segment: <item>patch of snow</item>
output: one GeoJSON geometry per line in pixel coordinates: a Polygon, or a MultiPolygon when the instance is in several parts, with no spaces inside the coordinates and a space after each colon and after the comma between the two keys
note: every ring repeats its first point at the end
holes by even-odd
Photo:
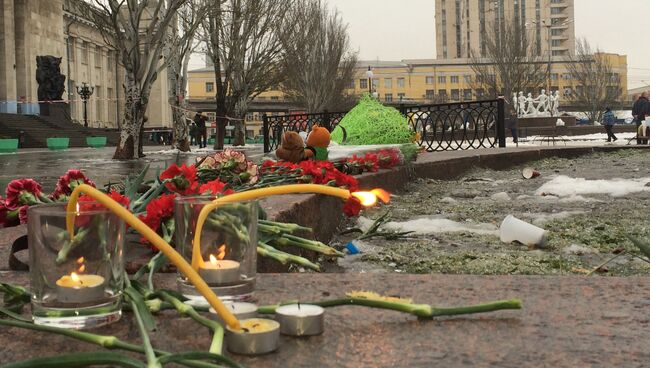
{"type": "Polygon", "coordinates": [[[621,197],[628,194],[641,192],[650,190],[650,187],[646,187],[646,183],[650,183],[650,178],[630,179],[610,179],[588,180],[584,178],[573,178],[561,175],[544,184],[536,190],[535,194],[540,195],[543,193],[550,193],[562,197],[568,197],[589,194],[605,194],[614,197],[621,197]]]}
{"type": "Polygon", "coordinates": [[[388,222],[382,227],[383,229],[403,232],[404,231],[411,231],[417,234],[430,234],[450,232],[468,232],[486,235],[498,235],[498,231],[496,226],[492,224],[482,223],[476,224],[456,222],[442,217],[424,217],[402,222],[388,222]]]}
{"type": "Polygon", "coordinates": [[[440,202],[452,204],[457,202],[458,201],[450,197],[443,197],[440,201],[440,202]]]}
{"type": "Polygon", "coordinates": [[[512,200],[511,199],[511,197],[505,192],[494,193],[490,198],[493,200],[498,201],[504,201],[504,202],[512,200]]]}
{"type": "Polygon", "coordinates": [[[581,255],[585,254],[598,253],[598,250],[596,249],[581,245],[575,244],[573,244],[568,247],[564,247],[563,252],[566,254],[581,255]]]}
{"type": "Polygon", "coordinates": [[[519,196],[515,198],[518,200],[525,200],[531,197],[532,196],[526,195],[519,195],[519,196]]]}
{"type": "Polygon", "coordinates": [[[532,219],[532,224],[541,227],[547,222],[553,220],[564,219],[574,215],[584,214],[588,212],[582,211],[561,211],[563,212],[551,213],[534,213],[527,216],[532,219]]]}

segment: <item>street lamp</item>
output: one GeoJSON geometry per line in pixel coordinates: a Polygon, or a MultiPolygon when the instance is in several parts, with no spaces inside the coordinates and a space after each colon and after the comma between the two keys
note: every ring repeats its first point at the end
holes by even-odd
{"type": "Polygon", "coordinates": [[[368,79],[368,82],[369,94],[373,95],[372,94],[372,81],[374,74],[370,66],[368,66],[368,70],[366,71],[366,75],[368,79]]]}
{"type": "Polygon", "coordinates": [[[83,82],[81,87],[79,86],[76,87],[77,93],[80,95],[83,102],[84,116],[84,127],[88,127],[87,112],[87,104],[88,100],[93,93],[94,91],[94,87],[90,86],[88,86],[86,82],[83,82]]]}

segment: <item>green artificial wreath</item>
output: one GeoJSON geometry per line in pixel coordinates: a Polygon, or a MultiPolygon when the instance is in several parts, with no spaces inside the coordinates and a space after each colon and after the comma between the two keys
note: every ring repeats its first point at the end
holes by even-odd
{"type": "Polygon", "coordinates": [[[414,134],[409,125],[406,118],[399,111],[394,108],[385,106],[378,101],[367,94],[361,97],[359,102],[353,109],[348,112],[331,134],[331,139],[339,144],[352,145],[399,144],[408,143],[413,141],[414,134]],[[346,139],[343,143],[344,132],[340,127],[344,128],[346,135],[346,139]]]}

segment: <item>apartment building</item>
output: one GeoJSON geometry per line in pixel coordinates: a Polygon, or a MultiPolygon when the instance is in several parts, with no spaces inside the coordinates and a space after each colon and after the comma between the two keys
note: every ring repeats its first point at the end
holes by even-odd
{"type": "Polygon", "coordinates": [[[503,32],[503,28],[515,21],[531,40],[534,52],[538,56],[565,56],[575,51],[574,0],[436,0],[435,7],[436,39],[437,59],[456,59],[469,58],[473,53],[484,57],[486,53],[486,38],[496,30],[496,35],[503,32]]]}

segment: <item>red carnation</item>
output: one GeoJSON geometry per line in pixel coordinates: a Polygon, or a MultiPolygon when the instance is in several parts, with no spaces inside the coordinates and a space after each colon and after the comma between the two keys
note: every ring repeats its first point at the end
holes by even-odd
{"type": "Polygon", "coordinates": [[[343,211],[346,216],[351,217],[357,216],[360,212],[362,208],[362,205],[358,198],[352,197],[350,197],[346,202],[343,208],[343,211]]]}
{"type": "Polygon", "coordinates": [[[27,209],[30,207],[26,205],[25,206],[21,206],[18,211],[18,216],[20,224],[26,224],[28,219],[27,216],[27,209]]]}
{"type": "Polygon", "coordinates": [[[42,195],[42,189],[40,184],[32,179],[16,179],[9,183],[6,189],[6,196],[5,203],[6,207],[12,210],[16,209],[24,205],[32,205],[42,203],[40,199],[42,195]]]}
{"type": "Polygon", "coordinates": [[[226,195],[234,193],[233,189],[228,189],[224,191],[226,184],[217,179],[209,182],[202,185],[199,189],[199,193],[202,195],[209,195],[226,194],[226,195]]]}
{"type": "Polygon", "coordinates": [[[152,229],[157,232],[163,221],[167,220],[173,216],[173,207],[175,196],[174,194],[165,194],[149,202],[146,207],[146,216],[140,216],[140,219],[152,229]]]}
{"type": "Polygon", "coordinates": [[[50,196],[54,199],[65,199],[65,197],[69,196],[76,187],[81,184],[86,184],[95,187],[95,183],[86,177],[82,171],[78,170],[68,170],[64,175],[60,177],[56,185],[55,191],[50,196]]]}
{"type": "MultiPolygon", "coordinates": [[[[79,206],[79,212],[82,214],[77,217],[75,222],[77,226],[83,226],[88,223],[90,216],[84,216],[83,213],[86,212],[100,210],[105,208],[102,204],[98,202],[92,197],[85,195],[81,195],[78,200],[79,206]]],[[[130,202],[128,198],[115,191],[112,191],[106,195],[124,207],[128,208],[130,202]]]]}
{"type": "Polygon", "coordinates": [[[9,227],[16,226],[20,223],[19,221],[18,214],[19,210],[11,210],[5,206],[5,202],[0,195],[0,227],[9,227]]]}
{"type": "Polygon", "coordinates": [[[184,164],[179,168],[175,163],[161,174],[160,179],[165,180],[169,180],[164,184],[168,190],[184,195],[196,194],[199,185],[196,178],[197,168],[193,165],[189,166],[189,167],[184,164]]]}

